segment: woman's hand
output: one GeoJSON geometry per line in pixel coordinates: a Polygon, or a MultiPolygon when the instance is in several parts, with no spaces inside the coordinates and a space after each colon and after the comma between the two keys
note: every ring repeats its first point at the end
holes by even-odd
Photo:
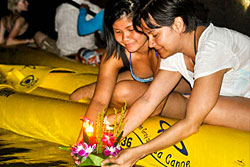
{"type": "Polygon", "coordinates": [[[84,130],[82,126],[77,140],[77,143],[79,143],[83,141],[83,130],[84,130]]]}
{"type": "Polygon", "coordinates": [[[131,148],[123,150],[115,157],[110,157],[112,158],[107,159],[102,162],[102,166],[109,167],[131,167],[142,157],[142,153],[141,153],[136,150],[140,147],[133,147],[135,148],[131,148]],[[106,164],[111,164],[109,165],[104,165],[106,164]]]}
{"type": "Polygon", "coordinates": [[[35,42],[33,38],[29,39],[27,39],[26,42],[26,44],[30,44],[35,42]]]}
{"type": "Polygon", "coordinates": [[[81,8],[83,8],[88,11],[89,10],[89,6],[85,4],[81,4],[80,7],[81,8]]]}
{"type": "MultiPolygon", "coordinates": [[[[83,126],[81,126],[81,128],[78,138],[76,142],[76,144],[74,144],[75,146],[79,143],[83,141],[83,129],[84,131],[83,126]]],[[[79,160],[78,159],[75,155],[72,155],[72,159],[75,161],[79,160]]]]}

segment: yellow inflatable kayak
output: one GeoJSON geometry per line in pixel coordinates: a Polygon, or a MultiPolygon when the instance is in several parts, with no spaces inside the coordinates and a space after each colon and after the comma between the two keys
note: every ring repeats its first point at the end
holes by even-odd
{"type": "MultiPolygon", "coordinates": [[[[250,136],[249,132],[245,132],[227,128],[208,125],[202,125],[198,133],[186,139],[171,147],[154,153],[149,155],[137,163],[137,165],[152,167],[154,166],[177,167],[232,167],[249,166],[250,148],[250,136]]],[[[124,148],[133,147],[147,142],[151,140],[174,124],[176,120],[169,119],[157,116],[149,119],[145,122],[138,128],[135,130],[122,141],[121,144],[124,148]]]]}
{"type": "Polygon", "coordinates": [[[25,93],[20,93],[7,89],[0,89],[0,128],[6,129],[22,135],[38,139],[46,140],[51,142],[58,143],[64,145],[69,145],[74,143],[78,137],[79,129],[81,125],[80,116],[84,114],[87,106],[82,103],[73,102],[69,101],[52,98],[33,95],[25,93]]]}
{"type": "MultiPolygon", "coordinates": [[[[77,139],[81,124],[80,115],[84,115],[89,104],[69,101],[68,96],[73,90],[81,86],[95,82],[97,77],[95,73],[96,68],[90,68],[88,73],[79,72],[75,69],[61,65],[54,67],[44,64],[38,66],[12,65],[1,64],[0,67],[0,128],[7,129],[22,135],[44,140],[64,145],[69,145],[74,143],[77,139]],[[27,77],[32,75],[33,79],[27,77]]],[[[209,167],[246,167],[250,166],[249,158],[250,156],[250,133],[233,129],[208,125],[202,125],[198,133],[171,147],[152,154],[137,162],[137,165],[148,167],[209,167]]],[[[127,148],[143,144],[152,139],[174,124],[176,120],[160,117],[153,117],[146,121],[129,135],[121,142],[122,147],[127,148]]]]}
{"type": "Polygon", "coordinates": [[[52,67],[56,68],[56,67],[69,69],[78,73],[91,74],[97,74],[98,72],[98,68],[94,66],[86,65],[66,58],[60,57],[51,53],[39,49],[22,46],[6,46],[0,45],[0,64],[17,65],[28,65],[45,66],[52,67]]]}
{"type": "Polygon", "coordinates": [[[46,89],[57,91],[70,94],[77,88],[97,81],[97,74],[89,74],[77,73],[71,69],[61,68],[54,68],[45,66],[23,65],[0,65],[0,87],[7,87],[16,91],[21,92],[25,92],[29,93],[33,91],[39,87],[46,89]]]}
{"type": "MultiPolygon", "coordinates": [[[[80,115],[84,115],[84,111],[87,109],[87,104],[74,102],[52,98],[39,96],[23,93],[19,93],[6,89],[2,89],[0,92],[0,110],[1,114],[0,121],[0,128],[7,129],[22,135],[53,142],[63,145],[69,145],[76,142],[81,125],[80,115]]],[[[200,132],[177,144],[171,147],[152,154],[137,162],[137,164],[143,166],[172,166],[176,167],[183,166],[197,167],[195,166],[224,167],[249,166],[250,138],[250,133],[227,128],[207,125],[202,125],[200,132]]],[[[155,137],[176,122],[175,120],[159,117],[154,117],[149,119],[121,142],[121,146],[125,148],[132,147],[145,143],[155,137]]]]}

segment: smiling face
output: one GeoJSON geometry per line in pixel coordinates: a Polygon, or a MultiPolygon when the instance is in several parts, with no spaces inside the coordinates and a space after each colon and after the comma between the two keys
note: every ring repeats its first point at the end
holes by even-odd
{"type": "MultiPolygon", "coordinates": [[[[160,28],[152,29],[151,29],[147,26],[143,20],[142,21],[142,29],[144,33],[148,36],[149,40],[149,47],[154,48],[155,48],[162,58],[166,58],[180,51],[181,49],[179,44],[182,30],[180,31],[175,23],[171,26],[160,26],[160,28]]],[[[152,23],[155,24],[154,22],[152,19],[152,23]]]]}
{"type": "Polygon", "coordinates": [[[123,17],[114,22],[113,27],[114,35],[117,42],[130,52],[135,52],[147,44],[147,38],[144,34],[136,32],[133,27],[132,19],[131,18],[123,17]]]}

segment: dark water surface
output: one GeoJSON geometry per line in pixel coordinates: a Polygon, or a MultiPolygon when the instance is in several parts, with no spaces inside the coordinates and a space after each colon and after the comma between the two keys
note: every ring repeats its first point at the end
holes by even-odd
{"type": "Polygon", "coordinates": [[[65,151],[58,148],[60,145],[53,143],[41,140],[31,138],[19,135],[10,131],[0,128],[0,167],[63,167],[74,166],[74,163],[70,155],[70,152],[65,151]]]}

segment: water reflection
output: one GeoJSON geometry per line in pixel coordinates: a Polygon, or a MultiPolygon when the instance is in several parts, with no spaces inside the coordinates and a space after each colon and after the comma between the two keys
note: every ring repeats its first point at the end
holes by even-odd
{"type": "Polygon", "coordinates": [[[19,135],[7,130],[0,128],[0,166],[3,167],[50,167],[54,166],[56,167],[75,166],[69,153],[62,150],[58,148],[60,145],[53,143],[41,140],[31,138],[19,135]]]}

